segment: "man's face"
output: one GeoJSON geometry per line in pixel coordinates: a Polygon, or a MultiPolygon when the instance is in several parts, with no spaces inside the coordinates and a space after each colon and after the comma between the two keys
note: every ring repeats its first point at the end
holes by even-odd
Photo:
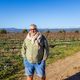
{"type": "Polygon", "coordinates": [[[35,34],[37,32],[36,28],[32,28],[31,27],[30,32],[35,34]]]}

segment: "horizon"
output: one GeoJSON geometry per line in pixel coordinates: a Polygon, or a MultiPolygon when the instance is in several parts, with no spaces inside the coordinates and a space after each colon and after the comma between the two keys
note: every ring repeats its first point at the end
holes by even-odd
{"type": "Polygon", "coordinates": [[[22,29],[27,28],[25,29],[29,28],[29,25],[33,23],[37,25],[38,27],[39,28],[44,29],[42,28],[54,29],[59,28],[57,29],[64,28],[80,28],[80,21],[79,23],[80,19],[80,0],[0,0],[0,28],[15,28],[22,29]]]}
{"type": "MultiPolygon", "coordinates": [[[[58,30],[63,29],[80,29],[80,27],[74,28],[76,27],[72,28],[37,28],[40,29],[60,29],[58,30]]],[[[9,27],[5,28],[0,28],[1,29],[30,29],[28,28],[18,28],[12,27],[8,28],[9,27]]]]}

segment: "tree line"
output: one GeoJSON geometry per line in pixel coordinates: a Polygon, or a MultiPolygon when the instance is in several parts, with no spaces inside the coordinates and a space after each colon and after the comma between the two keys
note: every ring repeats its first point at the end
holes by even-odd
{"type": "MultiPolygon", "coordinates": [[[[8,31],[4,29],[1,29],[0,32],[1,34],[5,34],[9,32],[8,31]]],[[[28,30],[26,29],[22,29],[22,33],[28,33],[28,30]]],[[[65,33],[67,32],[63,29],[64,30],[57,31],[60,33],[65,33]]],[[[76,33],[79,33],[80,31],[78,30],[73,31],[76,33]]],[[[46,33],[50,33],[50,30],[47,30],[46,33]]]]}
{"type": "MultiPolygon", "coordinates": [[[[0,32],[1,34],[5,34],[9,33],[7,30],[3,29],[1,29],[0,32]]],[[[23,29],[22,32],[23,33],[27,33],[29,31],[27,29],[23,29]]]]}

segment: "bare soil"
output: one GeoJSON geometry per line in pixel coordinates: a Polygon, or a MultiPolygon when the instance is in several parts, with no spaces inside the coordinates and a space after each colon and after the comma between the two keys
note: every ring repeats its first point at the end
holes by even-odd
{"type": "Polygon", "coordinates": [[[80,52],[77,53],[64,59],[58,60],[58,61],[54,63],[49,65],[46,69],[46,73],[47,77],[46,75],[47,79],[48,80],[80,80],[80,52]]]}

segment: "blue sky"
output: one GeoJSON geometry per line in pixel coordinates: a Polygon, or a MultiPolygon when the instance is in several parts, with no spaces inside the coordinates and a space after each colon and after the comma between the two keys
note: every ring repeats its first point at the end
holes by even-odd
{"type": "Polygon", "coordinates": [[[80,0],[0,0],[0,28],[13,28],[11,27],[18,28],[29,28],[29,25],[32,23],[36,24],[38,27],[39,28],[79,28],[80,26],[80,0]]]}

